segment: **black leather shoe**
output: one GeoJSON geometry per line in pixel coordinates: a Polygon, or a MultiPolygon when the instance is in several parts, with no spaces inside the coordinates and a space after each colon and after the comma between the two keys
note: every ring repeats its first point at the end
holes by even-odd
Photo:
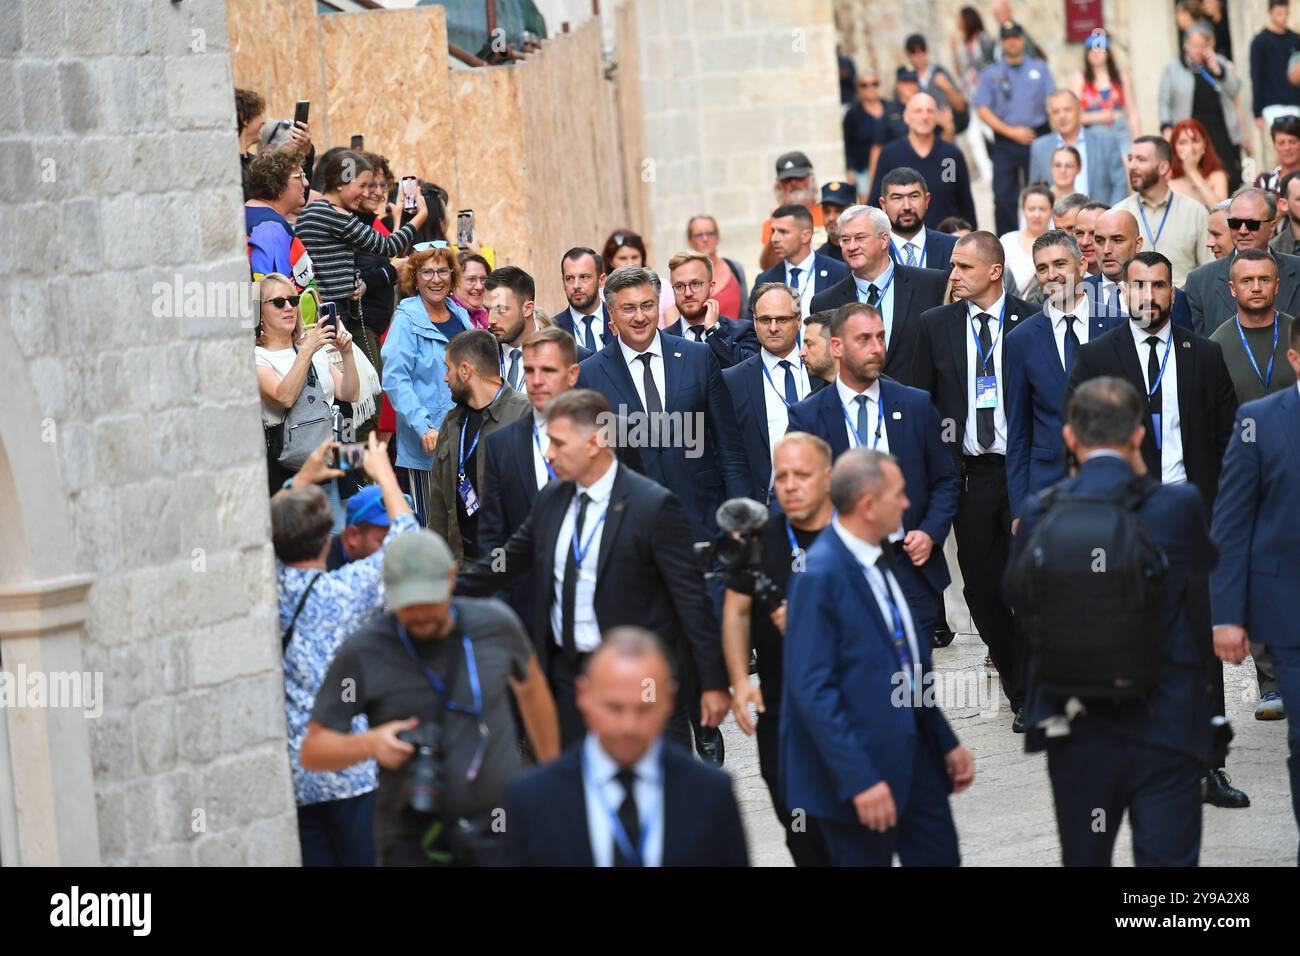
{"type": "Polygon", "coordinates": [[[1212,770],[1204,780],[1204,791],[1203,802],[1219,807],[1233,809],[1250,807],[1250,798],[1241,790],[1230,785],[1230,778],[1222,768],[1212,770]]]}
{"type": "Polygon", "coordinates": [[[932,643],[935,648],[940,648],[949,646],[955,638],[955,633],[944,624],[936,627],[932,634],[932,643]]]}
{"type": "Polygon", "coordinates": [[[724,761],[725,753],[724,739],[721,732],[718,728],[697,728],[695,730],[695,741],[697,753],[705,761],[721,767],[724,761]]]}
{"type": "Polygon", "coordinates": [[[1026,727],[1024,719],[1024,708],[1015,708],[1015,714],[1012,726],[1013,733],[1021,734],[1026,732],[1026,727]]]}

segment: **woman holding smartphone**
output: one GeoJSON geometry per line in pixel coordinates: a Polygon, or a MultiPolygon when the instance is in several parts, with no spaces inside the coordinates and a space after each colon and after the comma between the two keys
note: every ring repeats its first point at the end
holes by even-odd
{"type": "MultiPolygon", "coordinates": [[[[256,335],[255,361],[261,398],[264,427],[270,428],[280,424],[299,398],[307,381],[309,367],[314,369],[327,406],[337,401],[356,401],[360,390],[358,373],[352,349],[353,337],[335,321],[327,321],[325,317],[304,331],[299,310],[300,296],[286,276],[272,272],[258,282],[255,300],[260,311],[256,335]],[[336,368],[325,349],[332,345],[342,357],[342,369],[336,368]]],[[[275,461],[267,459],[271,494],[293,476],[275,461]]],[[[343,511],[336,484],[332,480],[324,489],[334,511],[337,531],[342,529],[343,511]]]]}

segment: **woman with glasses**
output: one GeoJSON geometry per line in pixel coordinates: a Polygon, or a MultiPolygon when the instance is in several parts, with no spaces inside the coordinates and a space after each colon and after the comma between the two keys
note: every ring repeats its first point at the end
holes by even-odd
{"type": "Polygon", "coordinates": [[[1055,200],[1059,200],[1075,193],[1075,180],[1082,167],[1082,158],[1077,148],[1063,143],[1051,155],[1050,161],[1051,189],[1055,200]]]}
{"type": "Polygon", "coordinates": [[[399,303],[382,347],[384,392],[396,415],[397,465],[405,469],[420,526],[427,525],[426,505],[438,432],[453,402],[446,380],[445,347],[454,336],[473,327],[469,315],[451,296],[460,279],[460,266],[454,253],[444,241],[417,244],[399,270],[400,289],[408,296],[399,303]]]}
{"type": "MultiPolygon", "coordinates": [[[[247,183],[251,198],[245,204],[245,221],[251,274],[254,281],[273,273],[291,276],[295,293],[312,286],[314,277],[311,259],[300,239],[296,237],[293,221],[305,205],[308,185],[300,154],[290,150],[275,150],[255,157],[248,170],[247,183]]],[[[302,316],[308,325],[314,322],[314,307],[302,316]]]]}
{"type": "Polygon", "coordinates": [[[708,256],[712,265],[715,285],[712,297],[718,302],[720,315],[746,320],[750,318],[747,284],[743,267],[736,261],[718,255],[719,231],[716,219],[709,215],[698,215],[689,220],[687,228],[687,238],[691,248],[708,256]]]}
{"type": "MultiPolygon", "coordinates": [[[[355,402],[360,394],[359,376],[352,348],[353,340],[345,328],[317,323],[304,330],[299,309],[301,299],[310,297],[311,293],[298,294],[290,279],[280,273],[270,273],[256,284],[254,303],[260,314],[256,332],[255,362],[262,405],[263,425],[269,429],[284,422],[287,413],[297,402],[313,368],[327,407],[336,401],[355,402]],[[338,366],[331,360],[330,345],[339,357],[338,366]]],[[[273,493],[294,476],[269,457],[268,464],[270,489],[273,493]]],[[[324,489],[334,509],[336,532],[343,528],[344,514],[337,487],[332,480],[324,489]]],[[[277,450],[268,447],[269,455],[277,450]]]]}
{"type": "Polygon", "coordinates": [[[486,290],[485,283],[491,268],[486,258],[475,252],[460,250],[458,257],[461,277],[453,298],[469,315],[474,328],[487,329],[489,322],[488,310],[483,303],[486,290]]]}

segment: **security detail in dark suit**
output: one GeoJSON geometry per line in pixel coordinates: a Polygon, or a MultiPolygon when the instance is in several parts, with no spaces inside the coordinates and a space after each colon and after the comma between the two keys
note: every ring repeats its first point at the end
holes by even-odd
{"type": "Polygon", "coordinates": [[[567,305],[553,315],[555,325],[572,334],[583,347],[594,353],[616,338],[610,322],[608,311],[601,302],[599,294],[605,280],[605,267],[601,256],[589,247],[573,247],[562,256],[561,269],[567,305]]]}
{"type": "Polygon", "coordinates": [[[903,166],[889,171],[882,179],[880,206],[891,222],[890,256],[896,264],[939,270],[949,272],[951,251],[956,241],[955,237],[924,226],[931,199],[928,183],[918,170],[903,166]]]}
{"type": "MultiPolygon", "coordinates": [[[[813,218],[808,208],[799,204],[786,204],[774,210],[771,217],[772,231],[769,246],[782,259],[756,276],[754,290],[769,282],[783,282],[796,290],[801,306],[801,314],[805,317],[809,314],[811,301],[814,296],[832,287],[848,275],[848,269],[843,262],[820,253],[815,253],[812,248],[813,218]]],[[[751,311],[754,296],[751,292],[751,311]]]]}
{"type": "Polygon", "coordinates": [[[704,253],[688,251],[675,254],[669,261],[670,281],[680,319],[663,330],[671,334],[709,346],[722,369],[727,369],[757,353],[759,347],[752,322],[720,315],[717,301],[711,297],[715,287],[712,262],[704,253]]]}

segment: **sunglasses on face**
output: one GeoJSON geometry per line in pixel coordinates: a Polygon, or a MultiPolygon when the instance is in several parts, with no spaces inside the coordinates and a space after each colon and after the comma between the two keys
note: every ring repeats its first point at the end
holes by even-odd
{"type": "Polygon", "coordinates": [[[1230,218],[1227,219],[1227,223],[1230,229],[1236,231],[1243,227],[1252,232],[1259,230],[1264,223],[1264,221],[1256,219],[1230,218]]]}
{"type": "Polygon", "coordinates": [[[277,309],[283,309],[286,304],[297,307],[301,299],[301,295],[295,295],[275,297],[263,301],[270,304],[277,309]]]}

